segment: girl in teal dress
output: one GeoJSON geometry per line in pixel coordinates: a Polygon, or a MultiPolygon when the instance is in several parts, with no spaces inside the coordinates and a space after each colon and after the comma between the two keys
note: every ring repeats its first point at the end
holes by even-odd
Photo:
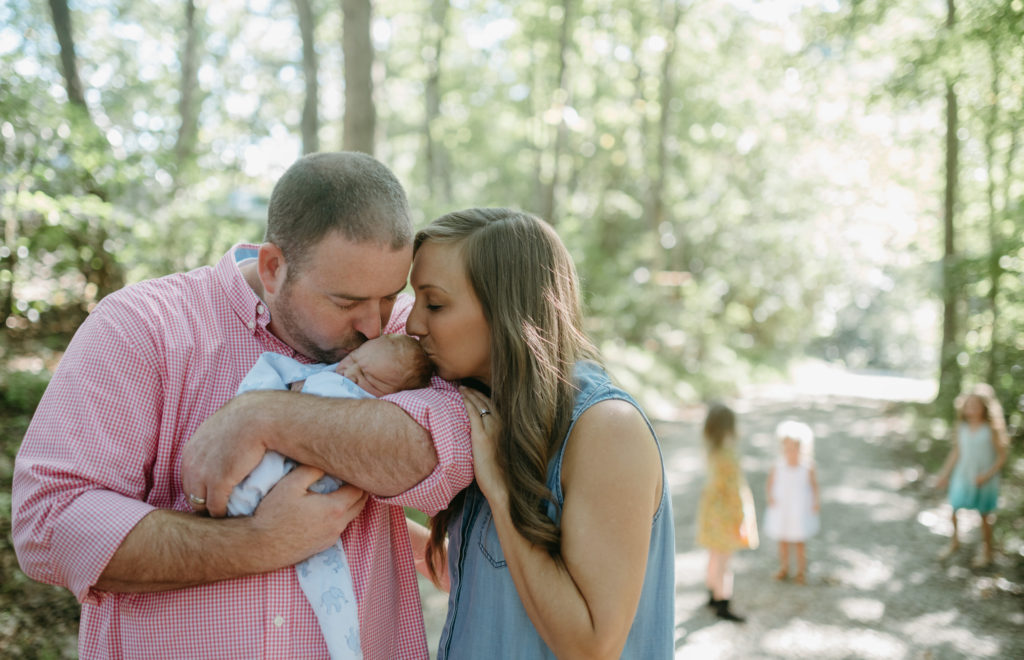
{"type": "Polygon", "coordinates": [[[974,509],[981,515],[983,548],[973,562],[976,567],[987,567],[993,560],[992,530],[998,498],[999,474],[1007,456],[1008,438],[1002,409],[991,385],[979,384],[957,401],[956,441],[939,475],[938,488],[949,488],[948,495],[952,510],[953,533],[950,546],[940,555],[944,560],[959,549],[957,514],[958,509],[974,509]]]}

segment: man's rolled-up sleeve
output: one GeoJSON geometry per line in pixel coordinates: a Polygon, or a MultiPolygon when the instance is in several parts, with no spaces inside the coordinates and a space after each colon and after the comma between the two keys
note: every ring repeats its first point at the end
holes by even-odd
{"type": "Polygon", "coordinates": [[[429,388],[399,392],[383,398],[388,401],[398,405],[430,434],[437,456],[437,464],[431,474],[411,489],[394,497],[381,500],[387,503],[413,507],[431,516],[446,508],[455,495],[469,485],[473,479],[472,447],[469,422],[461,395],[456,387],[435,375],[429,388]]]}
{"type": "Polygon", "coordinates": [[[144,500],[152,484],[151,470],[157,450],[160,410],[160,381],[152,361],[141,355],[98,308],[80,329],[65,354],[36,411],[16,459],[12,488],[12,535],[18,559],[26,575],[36,580],[69,588],[81,602],[94,602],[100,595],[91,589],[126,536],[154,507],[144,500]]]}

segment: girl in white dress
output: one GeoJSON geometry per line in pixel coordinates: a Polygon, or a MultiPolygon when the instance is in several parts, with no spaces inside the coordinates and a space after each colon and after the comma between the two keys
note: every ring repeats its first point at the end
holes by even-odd
{"type": "Polygon", "coordinates": [[[813,432],[806,424],[794,421],[784,421],[777,427],[776,435],[780,443],[782,454],[776,462],[767,480],[767,497],[768,505],[765,521],[765,536],[779,541],[780,570],[774,575],[778,581],[788,578],[790,546],[795,548],[797,571],[793,581],[804,585],[806,568],[805,541],[819,531],[819,494],[813,462],[813,432]]]}

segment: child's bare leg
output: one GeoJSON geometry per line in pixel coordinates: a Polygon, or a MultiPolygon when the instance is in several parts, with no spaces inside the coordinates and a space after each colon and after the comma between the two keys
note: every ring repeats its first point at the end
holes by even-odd
{"type": "Polygon", "coordinates": [[[949,545],[939,553],[939,559],[946,559],[955,553],[959,548],[957,516],[957,511],[955,508],[951,514],[952,530],[952,537],[949,545]]]}
{"type": "Polygon", "coordinates": [[[981,567],[987,566],[992,562],[994,554],[993,545],[993,514],[981,514],[983,549],[974,562],[976,566],[981,567]]]}
{"type": "Polygon", "coordinates": [[[789,559],[789,544],[784,541],[779,541],[779,548],[780,568],[775,577],[778,581],[786,578],[788,573],[789,559]]]}
{"type": "Polygon", "coordinates": [[[708,586],[711,591],[711,595],[714,600],[728,600],[731,596],[731,575],[729,575],[727,568],[729,557],[729,553],[725,553],[712,551],[709,558],[709,573],[708,586]]]}
{"type": "Polygon", "coordinates": [[[721,590],[717,597],[720,600],[726,600],[731,599],[733,584],[733,574],[729,567],[729,562],[731,555],[723,552],[721,560],[720,577],[721,590]]]}
{"type": "Polygon", "coordinates": [[[719,585],[716,580],[717,570],[717,553],[713,551],[709,550],[706,574],[706,586],[710,594],[711,599],[717,598],[714,594],[719,585]]]}
{"type": "Polygon", "coordinates": [[[805,584],[805,579],[806,562],[805,553],[805,542],[797,542],[795,543],[797,570],[795,581],[799,584],[805,584]]]}

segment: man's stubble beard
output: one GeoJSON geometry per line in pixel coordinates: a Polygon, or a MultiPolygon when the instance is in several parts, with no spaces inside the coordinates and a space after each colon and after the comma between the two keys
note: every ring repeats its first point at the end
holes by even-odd
{"type": "Polygon", "coordinates": [[[293,280],[286,280],[279,297],[278,309],[272,311],[272,318],[276,321],[291,340],[292,348],[319,363],[332,364],[339,361],[364,342],[366,338],[357,333],[352,337],[345,339],[346,348],[323,349],[306,333],[298,319],[291,304],[292,296],[292,289],[295,285],[293,280]]]}

